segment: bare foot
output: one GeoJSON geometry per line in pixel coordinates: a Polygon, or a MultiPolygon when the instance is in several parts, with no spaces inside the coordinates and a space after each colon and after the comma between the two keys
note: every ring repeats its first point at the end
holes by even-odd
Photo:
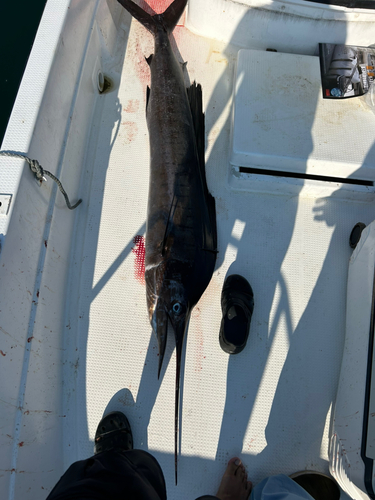
{"type": "Polygon", "coordinates": [[[220,500],[247,500],[249,497],[252,489],[252,485],[251,481],[247,481],[247,474],[244,466],[239,458],[235,457],[229,460],[227,468],[223,475],[219,489],[216,495],[220,500]]]}

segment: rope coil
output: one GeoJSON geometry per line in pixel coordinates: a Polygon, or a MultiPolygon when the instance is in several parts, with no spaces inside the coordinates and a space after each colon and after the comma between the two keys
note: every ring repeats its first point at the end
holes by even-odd
{"type": "Polygon", "coordinates": [[[35,175],[36,179],[40,182],[48,180],[44,177],[46,176],[50,177],[54,181],[55,181],[64,197],[68,208],[71,210],[75,209],[83,201],[80,199],[72,206],[70,202],[68,196],[59,179],[50,172],[46,170],[44,170],[37,160],[30,159],[29,157],[24,154],[20,153],[16,153],[11,151],[0,151],[0,156],[19,158],[24,160],[28,163],[31,170],[35,175]]]}

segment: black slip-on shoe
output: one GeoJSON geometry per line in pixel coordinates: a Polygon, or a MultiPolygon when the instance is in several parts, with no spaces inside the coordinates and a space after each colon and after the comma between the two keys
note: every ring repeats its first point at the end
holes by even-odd
{"type": "Polygon", "coordinates": [[[100,421],[96,431],[95,440],[94,454],[112,450],[117,451],[125,451],[133,449],[133,438],[131,428],[127,417],[122,412],[116,411],[108,414],[100,421]]]}
{"type": "Polygon", "coordinates": [[[247,342],[254,305],[254,300],[252,288],[246,279],[239,275],[234,274],[227,277],[224,283],[221,296],[221,305],[223,316],[220,329],[219,340],[221,348],[228,354],[238,354],[243,350],[247,342]]]}

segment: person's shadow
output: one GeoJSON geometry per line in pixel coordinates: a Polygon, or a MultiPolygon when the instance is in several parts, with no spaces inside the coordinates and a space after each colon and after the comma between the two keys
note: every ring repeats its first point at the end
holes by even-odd
{"type": "MultiPolygon", "coordinates": [[[[334,403],[338,380],[345,336],[345,309],[347,289],[347,273],[351,251],[349,244],[349,236],[352,228],[359,220],[367,225],[373,221],[375,215],[373,203],[350,203],[343,201],[345,187],[330,196],[316,200],[312,210],[316,221],[320,221],[332,229],[331,240],[324,259],[322,267],[308,302],[294,330],[288,353],[281,371],[265,431],[266,446],[256,458],[257,462],[266,462],[270,473],[283,472],[287,474],[301,469],[301,455],[305,461],[302,468],[328,472],[328,465],[325,457],[330,447],[329,437],[332,424],[334,403]],[[290,439],[292,429],[293,439],[290,439]]],[[[368,153],[363,163],[373,161],[375,153],[375,143],[368,153]]],[[[358,178],[358,170],[351,177],[358,178]]],[[[348,498],[343,492],[341,498],[348,498]]]]}
{"type": "MultiPolygon", "coordinates": [[[[223,271],[221,282],[230,274],[241,274],[249,281],[253,289],[255,305],[249,339],[245,350],[237,355],[230,355],[228,359],[225,403],[216,455],[216,460],[225,463],[229,457],[238,454],[241,450],[246,456],[246,463],[255,481],[262,478],[256,473],[266,468],[258,453],[266,445],[263,428],[263,421],[269,410],[269,390],[275,391],[277,384],[277,374],[281,369],[281,358],[275,367],[272,384],[265,384],[264,380],[273,371],[269,364],[270,355],[278,348],[280,330],[284,330],[287,342],[292,346],[294,342],[294,330],[292,318],[290,293],[282,266],[293,235],[299,203],[299,193],[304,183],[295,186],[293,195],[273,196],[250,188],[252,192],[246,194],[234,189],[228,190],[224,183],[213,182],[213,193],[218,200],[217,209],[219,236],[219,265],[223,271]],[[241,234],[235,237],[237,226],[242,226],[241,234]],[[253,430],[251,439],[246,438],[249,427],[253,430]],[[252,201],[247,203],[251,195],[252,201]]],[[[299,151],[302,171],[306,169],[306,162],[313,148],[311,133],[320,86],[316,84],[306,84],[306,104],[300,116],[290,116],[290,120],[301,123],[296,147],[299,151]]],[[[228,178],[228,164],[219,160],[230,141],[230,126],[231,118],[230,113],[216,140],[207,163],[207,172],[220,164],[220,172],[215,172],[215,176],[220,180],[228,178]]],[[[275,116],[264,116],[262,123],[253,123],[254,128],[261,126],[265,141],[273,145],[275,134],[287,136],[292,133],[289,120],[275,120],[275,116]]],[[[214,127],[223,110],[216,108],[230,76],[225,72],[217,85],[207,106],[206,121],[208,130],[214,127]]],[[[283,82],[283,75],[277,75],[274,80],[268,81],[265,91],[270,100],[289,82],[283,82]]],[[[228,46],[224,53],[229,62],[234,60],[233,46],[228,46]]],[[[268,442],[275,451],[278,447],[278,441],[268,442]]],[[[228,63],[227,72],[233,71],[233,65],[228,63]]],[[[241,22],[245,27],[248,20],[246,15],[241,22]]],[[[238,75],[239,83],[244,75],[238,75]]],[[[287,141],[292,142],[290,135],[287,141]]]]}
{"type": "MultiPolygon", "coordinates": [[[[351,251],[348,244],[350,231],[361,214],[367,214],[362,222],[369,223],[374,219],[372,204],[362,205],[343,202],[337,192],[331,197],[311,203],[312,217],[332,228],[332,237],[323,251],[320,245],[318,225],[314,235],[306,234],[302,237],[309,241],[311,254],[304,257],[320,269],[316,283],[312,285],[306,265],[306,272],[296,263],[295,275],[298,282],[292,292],[293,282],[284,268],[287,255],[294,247],[298,238],[294,233],[300,202],[298,190],[293,196],[274,197],[255,193],[246,194],[259,202],[259,207],[251,213],[243,199],[245,194],[234,191],[227,192],[215,179],[226,179],[228,166],[220,160],[230,142],[230,115],[216,138],[207,162],[207,174],[217,201],[220,252],[217,267],[222,267],[226,276],[237,273],[247,278],[254,290],[255,305],[247,348],[240,354],[228,358],[225,404],[215,460],[223,462],[241,451],[254,481],[262,480],[265,471],[270,474],[283,472],[287,474],[307,468],[328,472],[327,453],[329,444],[327,440],[330,413],[336,392],[339,365],[344,341],[347,266],[351,251]],[[239,238],[233,238],[232,231],[240,221],[243,230],[239,238]],[[231,247],[233,256],[229,267],[223,259],[231,247]],[[278,238],[278,227],[282,227],[282,237],[278,238]],[[345,246],[346,250],[338,252],[338,246],[345,246]],[[312,289],[309,297],[303,290],[312,289]],[[276,354],[280,345],[282,353],[276,354]],[[219,165],[214,174],[210,174],[219,165]]],[[[224,53],[229,63],[207,106],[206,121],[209,138],[224,109],[217,105],[230,80],[229,74],[232,70],[233,48],[229,45],[224,53]]],[[[315,118],[315,108],[321,89],[319,85],[312,88],[306,112],[310,117],[310,123],[305,122],[296,141],[304,141],[306,162],[314,147],[311,131],[315,118]]],[[[272,143],[274,129],[271,117],[264,132],[272,143]]],[[[366,163],[375,160],[375,146],[369,151],[366,163]]],[[[247,22],[246,16],[241,22],[242,30],[247,22]]],[[[267,93],[272,93],[272,88],[267,87],[267,93]]]]}

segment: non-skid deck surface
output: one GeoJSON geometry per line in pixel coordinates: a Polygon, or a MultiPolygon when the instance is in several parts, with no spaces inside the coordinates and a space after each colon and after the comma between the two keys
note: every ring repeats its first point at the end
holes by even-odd
{"type": "Polygon", "coordinates": [[[133,428],[135,446],[153,454],[161,464],[166,480],[169,499],[194,498],[203,494],[214,494],[227,460],[235,454],[241,457],[254,483],[273,473],[292,473],[302,469],[328,471],[328,431],[332,404],[336,391],[344,337],[347,268],[351,251],[348,244],[349,232],[357,221],[372,222],[375,212],[370,204],[231,191],[228,185],[228,166],[232,88],[237,48],[195,36],[184,27],[177,27],[174,36],[181,59],[188,61],[189,78],[202,84],[206,117],[206,169],[209,188],[216,199],[219,251],[216,268],[211,283],[192,314],[188,332],[181,394],[182,406],[180,454],[178,464],[178,486],[174,485],[173,430],[174,420],[175,362],[173,335],[171,331],[161,379],[157,380],[157,344],[148,322],[144,284],[142,274],[149,167],[148,135],[145,118],[146,85],[149,81],[149,70],[144,58],[154,51],[152,37],[136,22],[132,22],[129,33],[128,17],[124,15],[123,32],[119,40],[112,72],[121,74],[120,86],[99,99],[92,126],[89,159],[92,177],[87,179],[87,192],[90,196],[87,220],[77,228],[75,258],[79,272],[71,278],[69,311],[71,322],[66,338],[68,359],[76,364],[75,375],[64,380],[66,414],[65,465],[92,454],[96,426],[105,411],[122,410],[128,417],[133,428]],[[221,350],[218,339],[221,316],[220,297],[223,281],[228,273],[240,273],[248,279],[254,289],[255,305],[248,345],[240,355],[230,357],[221,350]]]}

